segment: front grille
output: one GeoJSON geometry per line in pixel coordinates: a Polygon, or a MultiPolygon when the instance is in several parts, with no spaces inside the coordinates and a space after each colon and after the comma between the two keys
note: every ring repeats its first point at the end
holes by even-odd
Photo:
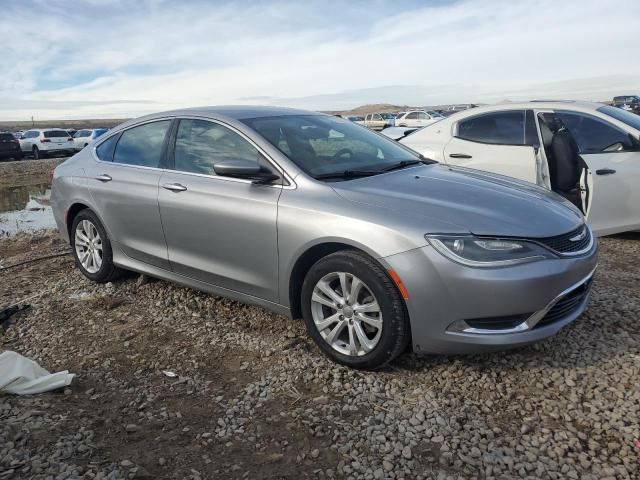
{"type": "Polygon", "coordinates": [[[586,249],[592,240],[590,231],[585,224],[566,234],[536,240],[558,253],[563,254],[578,252],[586,249]],[[575,239],[583,233],[584,233],[583,238],[575,239]]]}
{"type": "Polygon", "coordinates": [[[535,326],[538,327],[550,324],[562,319],[574,312],[580,307],[589,294],[592,284],[592,280],[590,279],[585,282],[564,296],[560,298],[538,323],[535,326]]]}

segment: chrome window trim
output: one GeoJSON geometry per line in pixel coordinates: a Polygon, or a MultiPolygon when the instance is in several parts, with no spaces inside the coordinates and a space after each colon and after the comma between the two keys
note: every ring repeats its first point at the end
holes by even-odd
{"type": "Polygon", "coordinates": [[[260,154],[264,156],[265,160],[281,174],[290,185],[271,185],[267,184],[259,186],[274,188],[278,188],[290,190],[295,190],[297,186],[293,179],[268,153],[245,134],[235,127],[217,119],[204,116],[193,115],[179,116],[160,117],[143,121],[113,132],[113,134],[103,139],[101,138],[99,142],[92,146],[91,153],[94,161],[100,164],[116,165],[125,167],[181,174],[213,179],[249,184],[255,184],[251,180],[213,175],[201,174],[193,172],[186,172],[173,169],[168,169],[157,167],[151,167],[104,161],[99,158],[96,151],[99,146],[113,136],[118,135],[132,128],[159,121],[189,119],[208,121],[215,123],[231,130],[239,135],[257,149],[260,154]]]}

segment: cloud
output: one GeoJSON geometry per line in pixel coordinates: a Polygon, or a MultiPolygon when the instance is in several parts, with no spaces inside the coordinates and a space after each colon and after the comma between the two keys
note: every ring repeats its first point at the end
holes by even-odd
{"type": "Polygon", "coordinates": [[[128,116],[184,106],[238,103],[269,103],[317,109],[347,108],[363,103],[434,104],[456,102],[484,102],[545,96],[604,100],[616,93],[634,93],[640,80],[640,65],[634,62],[636,34],[631,24],[640,18],[640,2],[628,0],[506,2],[501,0],[441,2],[313,2],[227,2],[146,0],[134,2],[116,0],[88,2],[76,5],[60,0],[9,3],[0,12],[0,26],[4,39],[3,65],[11,65],[0,78],[0,117],[16,119],[34,116],[45,118],[128,116]],[[621,11],[630,25],[620,26],[621,11]]]}

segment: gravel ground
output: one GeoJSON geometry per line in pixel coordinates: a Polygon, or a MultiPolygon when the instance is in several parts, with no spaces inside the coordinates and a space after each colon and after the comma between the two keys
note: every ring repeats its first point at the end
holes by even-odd
{"type": "MultiPolygon", "coordinates": [[[[387,369],[373,373],[350,370],[328,362],[306,336],[302,324],[258,309],[137,275],[106,285],[93,285],[75,270],[70,256],[58,257],[0,271],[0,306],[30,297],[31,307],[13,316],[0,330],[0,349],[11,349],[34,359],[51,371],[68,369],[78,375],[68,390],[28,397],[0,396],[0,479],[127,478],[276,478],[453,479],[464,478],[640,479],[640,383],[640,235],[633,234],[601,240],[601,259],[590,306],[585,315],[551,339],[527,348],[485,355],[416,357],[407,353],[387,369]]],[[[30,258],[64,250],[66,246],[51,232],[0,240],[0,257],[5,267],[30,258]]]]}

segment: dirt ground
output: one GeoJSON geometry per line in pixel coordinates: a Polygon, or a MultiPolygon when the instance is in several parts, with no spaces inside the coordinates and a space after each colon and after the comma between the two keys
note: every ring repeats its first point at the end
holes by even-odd
{"type": "Polygon", "coordinates": [[[408,352],[387,369],[377,372],[358,372],[331,364],[307,338],[302,324],[256,308],[133,274],[113,284],[95,285],[76,270],[69,254],[12,267],[21,262],[69,249],[53,232],[0,239],[0,305],[29,305],[0,326],[0,350],[13,350],[33,359],[51,371],[68,370],[78,375],[65,391],[22,397],[0,395],[0,478],[251,478],[295,479],[306,478],[573,478],[577,479],[640,478],[640,396],[640,235],[631,234],[602,240],[600,264],[589,312],[550,340],[510,352],[464,357],[415,357],[408,352]]]}

